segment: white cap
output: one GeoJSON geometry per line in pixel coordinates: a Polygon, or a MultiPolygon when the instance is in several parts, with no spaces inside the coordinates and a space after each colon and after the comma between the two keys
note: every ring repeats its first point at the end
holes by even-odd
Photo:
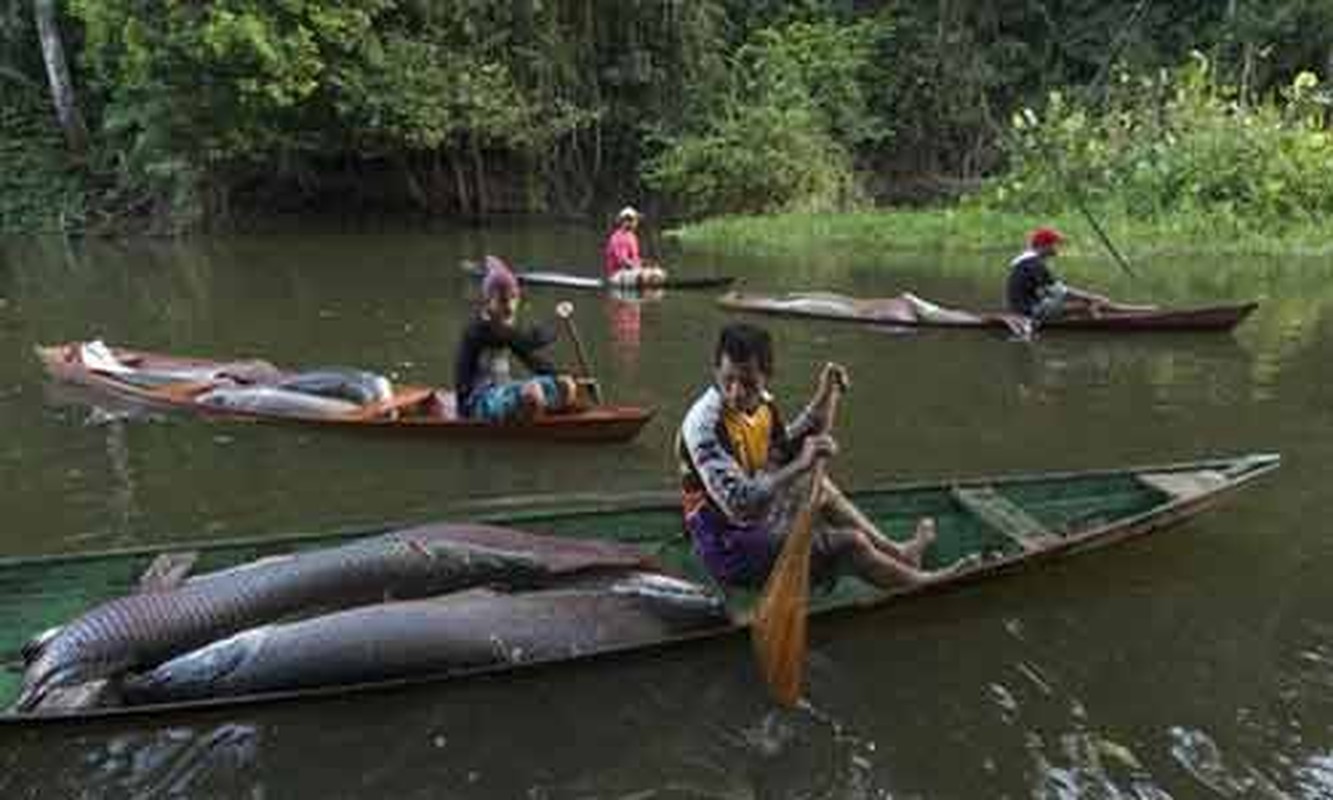
{"type": "Polygon", "coordinates": [[[629,218],[641,218],[643,215],[632,206],[626,206],[619,211],[616,218],[619,221],[629,218]]]}

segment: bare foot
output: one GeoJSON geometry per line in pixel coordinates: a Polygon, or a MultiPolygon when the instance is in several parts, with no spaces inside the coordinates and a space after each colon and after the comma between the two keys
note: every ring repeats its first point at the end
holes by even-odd
{"type": "Polygon", "coordinates": [[[921,565],[924,554],[937,538],[937,531],[934,517],[922,517],[918,522],[915,532],[911,540],[904,546],[903,553],[909,564],[917,567],[921,565]]]}
{"type": "Polygon", "coordinates": [[[948,566],[927,573],[927,582],[944,580],[969,571],[985,563],[981,553],[973,553],[960,558],[948,566]]]}

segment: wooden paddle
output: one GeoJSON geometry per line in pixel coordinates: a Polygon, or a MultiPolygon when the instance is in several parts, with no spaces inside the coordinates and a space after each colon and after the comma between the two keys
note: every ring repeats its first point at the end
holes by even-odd
{"type": "Polygon", "coordinates": [[[574,306],[570,301],[562,301],[556,307],[557,316],[561,319],[574,346],[575,354],[581,376],[587,382],[592,400],[595,405],[602,405],[602,398],[600,384],[591,373],[584,346],[573,318],[574,306]]]}
{"type": "MultiPolygon", "coordinates": [[[[751,620],[751,637],[759,667],[772,696],[782,706],[793,707],[799,700],[802,688],[807,640],[807,615],[814,514],[818,508],[828,460],[820,457],[812,470],[810,493],[787,535],[776,563],[769,575],[751,620]]],[[[826,432],[830,431],[842,386],[836,381],[831,385],[826,432]]]]}

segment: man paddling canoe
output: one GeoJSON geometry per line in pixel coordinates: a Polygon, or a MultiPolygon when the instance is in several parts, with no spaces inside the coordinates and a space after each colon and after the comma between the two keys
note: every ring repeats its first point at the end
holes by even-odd
{"type": "Polygon", "coordinates": [[[462,416],[497,422],[530,417],[542,413],[570,410],[576,407],[578,399],[577,383],[573,377],[556,373],[556,367],[538,352],[556,340],[554,331],[542,326],[522,327],[516,322],[521,295],[518,280],[506,264],[497,257],[486,256],[487,271],[482,283],[484,303],[481,313],[468,324],[458,348],[455,372],[456,394],[462,416]],[[514,380],[511,375],[510,355],[517,357],[534,375],[526,380],[514,380]]]}
{"type": "Polygon", "coordinates": [[[617,214],[616,227],[608,239],[604,249],[604,278],[609,286],[631,289],[635,288],[661,286],[666,282],[666,272],[654,264],[645,262],[641,259],[637,227],[642,216],[635,208],[627,206],[617,214]]]}
{"type": "MultiPolygon", "coordinates": [[[[756,587],[762,584],[773,566],[801,500],[809,495],[809,480],[817,460],[834,456],[838,448],[827,427],[835,384],[846,384],[846,370],[837,364],[826,364],[811,402],[792,424],[786,426],[767,387],[773,371],[771,338],[765,330],[741,323],[723,328],[714,353],[714,382],[695,402],[684,419],[677,439],[685,527],[695,552],[712,575],[723,584],[756,587]]],[[[954,573],[963,563],[936,572],[921,568],[922,556],[936,536],[932,519],[921,520],[912,539],[902,545],[889,539],[827,480],[816,519],[813,570],[822,577],[848,571],[878,586],[915,585],[954,573]]]]}
{"type": "Polygon", "coordinates": [[[1056,229],[1049,227],[1038,227],[1029,236],[1027,249],[1011,262],[1007,282],[1007,297],[1009,310],[1037,324],[1062,317],[1079,316],[1098,316],[1105,312],[1130,312],[1155,310],[1156,306],[1115,303],[1105,296],[1066,284],[1050,271],[1046,261],[1057,256],[1059,246],[1065,242],[1065,237],[1056,229]]]}

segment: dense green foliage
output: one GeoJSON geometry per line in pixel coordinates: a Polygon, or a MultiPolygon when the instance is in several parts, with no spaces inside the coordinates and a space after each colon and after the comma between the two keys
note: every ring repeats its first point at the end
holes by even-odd
{"type": "Polygon", "coordinates": [[[1190,220],[1222,232],[1272,232],[1333,219],[1333,133],[1327,123],[1333,100],[1314,73],[1304,71],[1279,92],[1264,98],[1247,100],[1233,87],[1214,81],[1206,58],[1199,54],[1193,65],[1177,74],[1163,73],[1142,80],[1123,76],[1103,108],[1093,108],[1055,93],[1041,112],[1025,109],[1016,115],[1010,170],[977,199],[984,206],[1019,211],[1060,211],[1078,199],[1105,212],[1141,220],[1190,220]]]}
{"type": "Polygon", "coordinates": [[[665,137],[668,145],[646,164],[648,183],[674,199],[678,209],[688,214],[841,208],[853,203],[858,196],[852,153],[859,147],[874,145],[889,132],[869,111],[865,83],[876,38],[887,34],[889,28],[869,21],[851,24],[794,22],[785,26],[760,28],[737,52],[730,90],[718,96],[716,112],[704,120],[703,130],[665,137]]]}
{"type": "Polygon", "coordinates": [[[7,101],[0,104],[0,233],[28,231],[54,231],[82,227],[85,221],[85,199],[78,172],[65,153],[60,133],[42,95],[35,91],[11,91],[6,93],[7,101]]]}
{"type": "MultiPolygon", "coordinates": [[[[449,11],[386,0],[336,4],[315,0],[226,0],[201,6],[148,0],[76,0],[72,10],[85,26],[84,58],[91,80],[103,99],[103,131],[122,157],[122,183],[168,200],[165,210],[190,222],[226,209],[229,193],[258,181],[318,183],[323,159],[341,157],[364,161],[403,160],[442,149],[460,151],[479,161],[482,150],[498,149],[520,155],[535,155],[554,138],[589,119],[541,88],[520,86],[514,73],[523,63],[505,59],[507,25],[486,25],[471,16],[468,4],[454,4],[449,11]]],[[[469,186],[460,179],[459,193],[467,197],[469,186]]]]}
{"type": "MultiPolygon", "coordinates": [[[[1188,195],[1198,206],[1230,205],[1239,217],[1262,205],[1262,221],[1326,214],[1319,182],[1294,174],[1318,170],[1322,84],[1309,86],[1303,72],[1327,79],[1333,56],[1333,5],[1324,0],[1151,3],[1140,0],[873,2],[838,0],[634,0],[471,0],[440,4],[422,0],[222,0],[204,4],[157,0],[65,0],[60,21],[80,105],[93,131],[94,151],[82,167],[82,187],[95,213],[64,213],[68,225],[90,218],[135,220],[163,231],[234,222],[250,214],[329,207],[456,215],[512,211],[590,214],[630,202],[681,215],[853,208],[867,201],[936,199],[965,193],[1013,165],[1016,171],[987,201],[997,205],[1061,200],[1031,148],[1037,130],[1089,196],[1133,217],[1157,213],[1188,195]],[[1199,127],[1174,157],[1100,138],[1182,131],[1199,127]],[[1015,137],[1007,119],[1029,106],[1042,125],[1015,137]],[[1193,49],[1205,54],[1208,72],[1157,77],[1188,63],[1193,49]],[[1248,188],[1227,185],[1213,165],[1247,171],[1248,188]],[[1108,81],[1109,74],[1152,77],[1108,81]]],[[[0,88],[6,96],[47,89],[29,0],[0,0],[0,88]]],[[[68,175],[68,164],[25,154],[6,203],[58,211],[71,201],[44,195],[68,175]]],[[[49,104],[6,104],[2,152],[46,153],[52,144],[49,104]]]]}

